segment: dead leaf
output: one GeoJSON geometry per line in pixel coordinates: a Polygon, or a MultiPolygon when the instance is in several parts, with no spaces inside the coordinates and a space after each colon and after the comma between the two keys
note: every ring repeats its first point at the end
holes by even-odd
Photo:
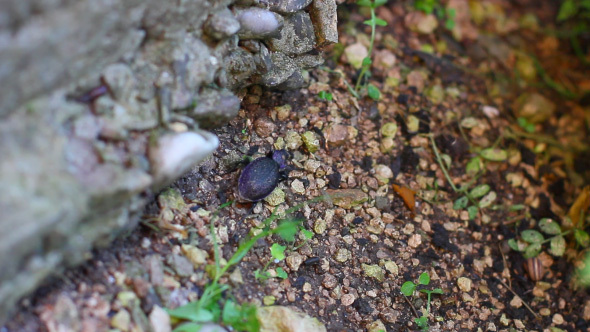
{"type": "Polygon", "coordinates": [[[589,209],[590,207],[590,186],[586,186],[581,192],[578,196],[573,204],[570,208],[568,215],[572,222],[573,228],[579,228],[578,224],[580,217],[581,213],[589,209]]]}
{"type": "Polygon", "coordinates": [[[404,202],[406,206],[413,213],[411,214],[415,214],[415,191],[414,191],[409,188],[405,186],[401,186],[396,184],[392,184],[393,188],[396,193],[401,197],[404,202]]]}

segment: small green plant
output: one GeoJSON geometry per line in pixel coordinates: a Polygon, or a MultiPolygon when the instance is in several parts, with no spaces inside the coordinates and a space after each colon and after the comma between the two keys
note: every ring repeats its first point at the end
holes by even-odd
{"type": "Polygon", "coordinates": [[[374,100],[379,100],[381,94],[378,88],[372,84],[366,84],[366,79],[371,76],[372,55],[374,47],[375,35],[377,26],[387,26],[387,22],[381,19],[376,16],[376,8],[385,4],[388,0],[359,0],[356,4],[362,7],[366,7],[370,9],[371,18],[363,22],[365,25],[369,25],[371,28],[371,34],[368,55],[363,60],[361,70],[354,88],[355,94],[357,98],[360,93],[366,85],[368,96],[374,100]]]}
{"type": "MultiPolygon", "coordinates": [[[[387,22],[385,20],[381,19],[376,16],[376,8],[377,8],[386,4],[387,0],[358,0],[356,5],[369,8],[371,18],[362,23],[371,27],[371,33],[368,54],[362,61],[360,72],[354,86],[345,79],[343,80],[350,94],[359,100],[366,88],[366,95],[375,100],[379,100],[381,96],[381,93],[378,87],[373,84],[367,82],[368,78],[372,76],[371,70],[373,49],[374,49],[376,30],[376,26],[387,26],[387,22]]],[[[321,67],[326,71],[343,76],[341,72],[330,69],[326,67],[321,67]]]]}
{"type": "Polygon", "coordinates": [[[446,8],[442,6],[439,0],[416,0],[414,3],[414,8],[423,12],[429,14],[435,13],[440,20],[444,21],[444,25],[446,29],[451,30],[455,27],[456,21],[455,23],[456,12],[454,8],[446,8]]]}
{"type": "Polygon", "coordinates": [[[535,131],[535,126],[534,124],[529,122],[526,118],[520,117],[518,118],[517,119],[517,124],[524,130],[528,133],[534,133],[535,131]]]}
{"type": "Polygon", "coordinates": [[[566,245],[566,235],[573,233],[573,237],[577,245],[586,248],[590,245],[590,235],[582,229],[578,228],[574,228],[570,230],[563,231],[559,223],[548,218],[544,218],[539,221],[538,226],[540,231],[532,229],[525,230],[520,233],[520,237],[508,240],[508,244],[513,250],[522,252],[524,258],[531,258],[537,256],[543,249],[544,244],[549,243],[549,253],[555,256],[561,256],[565,253],[566,245]],[[548,235],[547,239],[543,234],[548,235]]]}
{"type": "MultiPolygon", "coordinates": [[[[172,332],[198,332],[204,323],[211,322],[220,322],[237,330],[251,332],[259,331],[260,325],[256,315],[256,306],[246,303],[241,305],[230,299],[224,299],[221,294],[230,289],[228,285],[219,283],[221,277],[225,275],[229,269],[235,266],[240,262],[259,239],[276,234],[285,241],[294,243],[296,235],[301,229],[301,220],[293,219],[280,219],[275,210],[264,222],[261,232],[241,243],[238,248],[225,265],[221,266],[222,258],[215,234],[215,225],[219,211],[233,202],[229,202],[220,206],[217,212],[210,218],[210,233],[212,238],[214,257],[214,264],[205,268],[212,280],[205,288],[200,298],[183,306],[167,311],[171,318],[181,322],[172,332]],[[270,228],[274,221],[278,223],[276,227],[270,228]]],[[[287,217],[301,208],[304,204],[324,200],[323,196],[297,205],[285,211],[287,217]]],[[[283,257],[284,251],[283,246],[273,245],[271,249],[271,253],[275,259],[283,257]]]]}
{"type": "Polygon", "coordinates": [[[333,100],[333,96],[332,93],[325,91],[320,91],[318,94],[318,98],[321,100],[327,101],[331,101],[333,100]]]}
{"type": "Polygon", "coordinates": [[[584,65],[590,65],[590,62],[584,52],[579,40],[579,35],[590,33],[590,28],[588,25],[588,20],[590,17],[590,0],[563,0],[555,20],[565,28],[563,33],[560,33],[560,37],[569,38],[570,43],[576,55],[584,65]]]}
{"type": "MultiPolygon", "coordinates": [[[[272,259],[267,262],[265,266],[261,269],[255,271],[255,277],[257,280],[264,281],[272,278],[271,274],[267,271],[271,263],[278,264],[286,258],[286,251],[291,251],[296,250],[302,246],[313,237],[313,232],[310,231],[301,226],[300,225],[299,231],[303,240],[301,244],[297,246],[294,246],[294,240],[289,246],[285,246],[275,243],[270,247],[270,252],[272,259]]],[[[280,267],[275,268],[276,277],[283,279],[288,278],[288,275],[284,269],[280,267]]]]}
{"type": "Polygon", "coordinates": [[[471,180],[459,187],[454,184],[449,174],[448,170],[451,165],[451,160],[450,156],[440,153],[433,136],[434,135],[430,135],[431,142],[435,156],[440,167],[447,180],[454,192],[461,195],[459,198],[454,201],[453,209],[458,210],[466,209],[470,219],[474,219],[477,215],[479,210],[491,207],[497,197],[496,192],[491,190],[491,187],[487,184],[481,184],[473,186],[484,169],[483,165],[485,161],[491,161],[498,162],[506,160],[508,157],[507,151],[493,147],[483,149],[467,163],[465,171],[469,175],[474,176],[471,180]]]}
{"type": "MultiPolygon", "coordinates": [[[[418,290],[418,291],[422,293],[427,294],[427,305],[426,312],[423,316],[414,318],[414,320],[418,327],[423,331],[428,331],[428,317],[430,313],[431,302],[431,298],[432,294],[444,294],[443,290],[440,288],[436,288],[431,290],[423,288],[418,290]]],[[[428,286],[430,283],[430,275],[426,272],[424,272],[419,276],[417,284],[411,281],[407,281],[403,283],[400,290],[402,294],[407,297],[412,297],[419,286],[428,286]]]]}

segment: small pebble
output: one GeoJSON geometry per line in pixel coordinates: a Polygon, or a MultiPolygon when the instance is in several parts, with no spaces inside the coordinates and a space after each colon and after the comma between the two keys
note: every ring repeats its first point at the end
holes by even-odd
{"type": "Polygon", "coordinates": [[[457,284],[460,289],[464,292],[470,292],[472,287],[472,282],[469,278],[463,277],[459,277],[457,281],[457,284]]]}
{"type": "Polygon", "coordinates": [[[330,274],[326,274],[323,279],[322,284],[325,288],[330,289],[334,288],[338,284],[338,280],[335,276],[330,274]]]}
{"type": "Polygon", "coordinates": [[[304,194],[305,192],[305,187],[302,181],[298,179],[296,179],[292,181],[291,186],[292,190],[296,193],[300,194],[304,194]]]}
{"type": "Polygon", "coordinates": [[[362,264],[362,268],[366,276],[374,278],[381,282],[385,279],[385,275],[383,269],[377,265],[362,264]]]}
{"type": "Polygon", "coordinates": [[[356,299],[356,297],[352,294],[343,294],[341,298],[341,304],[344,306],[349,306],[353,304],[356,299]]]}
{"type": "Polygon", "coordinates": [[[561,314],[557,313],[553,316],[552,321],[553,323],[557,325],[560,325],[564,323],[564,318],[561,314]]]}
{"type": "Polygon", "coordinates": [[[304,256],[303,256],[298,253],[293,253],[286,258],[286,263],[289,268],[293,271],[297,271],[304,260],[304,256]]]}
{"type": "Polygon", "coordinates": [[[343,263],[350,259],[351,259],[352,255],[351,255],[350,251],[344,248],[339,248],[334,257],[336,261],[343,263]]]}
{"type": "Polygon", "coordinates": [[[415,234],[411,235],[408,241],[408,245],[413,248],[416,248],[421,245],[422,241],[422,236],[419,234],[415,234]]]}

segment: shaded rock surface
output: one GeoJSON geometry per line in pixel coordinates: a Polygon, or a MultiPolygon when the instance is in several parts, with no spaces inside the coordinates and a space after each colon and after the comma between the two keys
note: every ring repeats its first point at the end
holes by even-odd
{"type": "MultiPolygon", "coordinates": [[[[3,2],[0,18],[0,146],[0,184],[0,207],[4,211],[0,223],[0,322],[4,319],[19,297],[34,289],[44,278],[64,267],[89,259],[92,247],[107,245],[114,237],[135,225],[147,201],[159,190],[203,160],[217,148],[218,140],[215,136],[199,129],[223,125],[238,113],[241,100],[233,94],[252,84],[281,89],[297,88],[305,83],[300,69],[321,65],[322,55],[314,49],[318,37],[337,23],[325,21],[325,14],[316,20],[306,12],[311,0],[287,1],[274,0],[256,5],[247,1],[213,0],[161,1],[155,0],[73,1],[69,0],[35,1],[8,0],[3,2]],[[281,34],[281,29],[288,29],[289,36],[281,34]]],[[[326,0],[335,9],[335,0],[326,0]]]]}

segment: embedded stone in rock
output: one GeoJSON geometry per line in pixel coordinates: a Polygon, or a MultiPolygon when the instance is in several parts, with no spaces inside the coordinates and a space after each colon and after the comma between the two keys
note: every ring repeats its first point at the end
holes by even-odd
{"type": "Polygon", "coordinates": [[[200,127],[205,128],[212,128],[220,126],[226,123],[238,114],[240,107],[240,99],[228,90],[203,89],[200,95],[196,101],[197,106],[186,114],[199,123],[200,127]]]}
{"type": "Polygon", "coordinates": [[[204,32],[208,35],[215,39],[219,40],[227,38],[233,35],[239,31],[241,26],[239,21],[237,20],[229,9],[224,9],[220,11],[215,13],[209,17],[204,26],[204,32]]]}
{"type": "Polygon", "coordinates": [[[263,5],[272,11],[284,14],[294,13],[305,8],[310,4],[311,4],[312,0],[260,0],[259,3],[263,5]]]}
{"type": "Polygon", "coordinates": [[[280,51],[289,55],[302,54],[311,51],[315,45],[315,36],[313,26],[309,14],[304,12],[298,12],[286,18],[284,26],[279,33],[279,37],[270,39],[269,44],[272,51],[280,51]]]}
{"type": "Polygon", "coordinates": [[[187,132],[176,134],[169,134],[159,138],[157,145],[150,147],[149,155],[153,166],[153,174],[156,185],[160,185],[165,184],[181,175],[190,169],[190,167],[206,158],[216,149],[219,144],[218,138],[214,134],[199,130],[194,132],[187,132]]]}
{"type": "Polygon", "coordinates": [[[284,82],[292,76],[295,71],[299,71],[299,69],[295,63],[291,58],[284,54],[280,52],[271,52],[271,58],[273,66],[269,72],[262,77],[261,83],[268,87],[275,87],[284,82]]]}
{"type": "Polygon", "coordinates": [[[294,58],[295,63],[300,67],[304,69],[310,69],[319,66],[324,63],[324,59],[322,55],[320,54],[310,54],[314,52],[312,50],[312,52],[305,54],[300,55],[294,58]]]}
{"type": "Polygon", "coordinates": [[[279,32],[279,30],[283,25],[283,18],[279,15],[268,10],[260,8],[250,8],[243,10],[239,10],[236,12],[236,16],[241,26],[238,35],[241,39],[265,39],[275,35],[279,32]]]}
{"type": "Polygon", "coordinates": [[[317,46],[321,47],[332,44],[338,43],[337,16],[336,0],[314,0],[310,10],[311,18],[313,23],[317,41],[317,46]]]}
{"type": "Polygon", "coordinates": [[[247,85],[250,80],[250,78],[257,70],[257,62],[254,55],[243,49],[238,48],[232,52],[225,58],[224,63],[225,70],[221,72],[219,80],[221,85],[231,90],[236,90],[247,85]]]}
{"type": "Polygon", "coordinates": [[[298,89],[304,86],[305,82],[301,72],[300,70],[297,70],[293,72],[293,73],[287,80],[280,84],[274,87],[278,90],[286,91],[289,90],[293,90],[298,89]]]}
{"type": "Polygon", "coordinates": [[[113,94],[114,99],[118,101],[126,101],[131,99],[133,89],[135,88],[136,82],[132,72],[128,65],[120,63],[116,63],[105,68],[103,72],[103,79],[105,83],[109,88],[109,92],[113,94]]]}

